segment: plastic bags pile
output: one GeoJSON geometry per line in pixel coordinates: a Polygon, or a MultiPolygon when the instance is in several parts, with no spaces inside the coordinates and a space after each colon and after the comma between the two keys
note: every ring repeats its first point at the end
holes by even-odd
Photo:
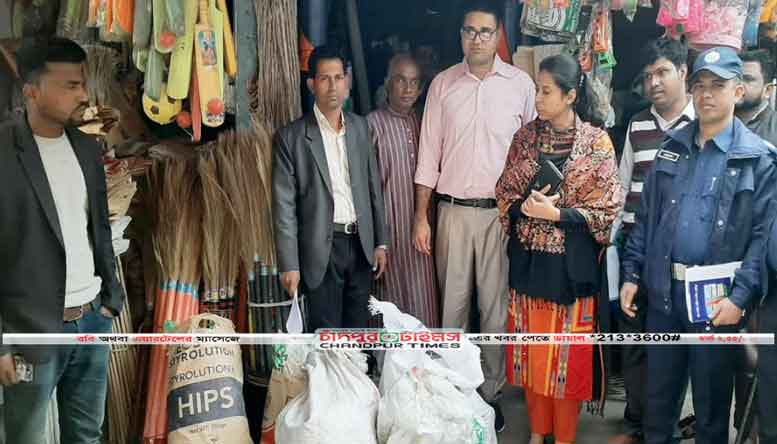
{"type": "MultiPolygon", "coordinates": [[[[465,340],[460,349],[439,349],[432,354],[422,350],[399,350],[386,352],[381,382],[381,398],[378,416],[378,443],[383,444],[497,444],[494,425],[495,415],[493,410],[476,391],[484,379],[480,363],[480,350],[473,344],[465,340]]],[[[390,331],[410,331],[425,330],[422,324],[411,316],[399,312],[393,304],[373,300],[369,303],[373,312],[382,313],[386,329],[390,331]]]]}
{"type": "MultiPolygon", "coordinates": [[[[267,405],[272,418],[266,416],[261,444],[497,444],[493,410],[476,391],[484,379],[480,363],[480,349],[464,339],[459,349],[439,349],[433,353],[422,350],[392,350],[386,351],[379,391],[367,374],[366,355],[358,351],[326,350],[313,349],[309,346],[289,346],[283,360],[273,373],[267,405]]],[[[373,298],[369,303],[373,314],[381,313],[387,331],[422,331],[426,329],[420,321],[399,311],[393,304],[378,301],[373,298]]]]}
{"type": "Polygon", "coordinates": [[[284,408],[279,417],[275,437],[277,444],[340,444],[344,443],[363,444],[377,444],[375,427],[380,395],[376,387],[366,374],[367,369],[366,356],[360,352],[347,352],[324,350],[316,350],[308,355],[304,368],[308,375],[308,385],[301,395],[295,398],[284,408]]]}

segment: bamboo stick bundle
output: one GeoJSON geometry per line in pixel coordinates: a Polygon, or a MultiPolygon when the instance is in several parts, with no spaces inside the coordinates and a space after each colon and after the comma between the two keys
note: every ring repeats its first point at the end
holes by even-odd
{"type": "Polygon", "coordinates": [[[277,129],[301,116],[299,62],[298,55],[297,0],[254,0],[257,22],[257,55],[260,60],[272,60],[272,63],[260,63],[257,70],[255,94],[257,99],[251,101],[258,105],[254,113],[266,126],[272,135],[277,129]]]}
{"type": "MultiPolygon", "coordinates": [[[[112,350],[110,364],[109,395],[108,409],[109,431],[110,444],[122,444],[130,442],[131,425],[129,412],[134,409],[136,398],[136,389],[139,373],[138,360],[138,348],[119,344],[111,344],[112,350]]],[[[130,300],[127,300],[120,315],[113,320],[113,333],[134,333],[130,300]]],[[[117,261],[120,281],[126,292],[125,280],[121,261],[117,261]]]]}

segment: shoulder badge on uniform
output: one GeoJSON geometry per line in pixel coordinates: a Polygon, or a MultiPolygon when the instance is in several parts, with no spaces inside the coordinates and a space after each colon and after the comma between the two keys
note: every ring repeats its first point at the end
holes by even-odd
{"type": "Polygon", "coordinates": [[[680,155],[674,152],[662,149],[657,153],[657,158],[659,158],[673,162],[677,162],[680,157],[680,155]]]}

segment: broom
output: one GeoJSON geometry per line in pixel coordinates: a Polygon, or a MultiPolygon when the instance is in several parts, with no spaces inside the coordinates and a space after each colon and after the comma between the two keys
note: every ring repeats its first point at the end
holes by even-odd
{"type": "MultiPolygon", "coordinates": [[[[168,322],[180,322],[191,316],[194,309],[181,308],[187,305],[191,306],[195,287],[199,282],[199,262],[201,235],[196,226],[201,213],[198,203],[199,184],[192,161],[173,161],[167,160],[158,190],[157,225],[154,235],[154,251],[160,266],[162,281],[155,306],[154,321],[154,332],[162,332],[168,322]]],[[[149,365],[149,377],[144,434],[145,442],[154,442],[166,437],[166,349],[160,346],[152,347],[149,365]]]]}
{"type": "Polygon", "coordinates": [[[300,88],[300,71],[298,55],[297,12],[297,0],[254,0],[257,22],[257,55],[260,60],[272,60],[272,63],[260,63],[257,70],[255,94],[258,99],[251,101],[257,105],[254,115],[266,126],[270,134],[301,115],[300,88]]]}

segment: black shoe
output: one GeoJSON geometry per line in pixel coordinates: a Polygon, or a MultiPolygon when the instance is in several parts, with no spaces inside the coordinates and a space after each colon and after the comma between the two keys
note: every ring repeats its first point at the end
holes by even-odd
{"type": "Polygon", "coordinates": [[[497,402],[492,402],[488,404],[494,409],[495,415],[495,429],[497,433],[502,433],[505,429],[505,420],[501,408],[497,402]]]}

